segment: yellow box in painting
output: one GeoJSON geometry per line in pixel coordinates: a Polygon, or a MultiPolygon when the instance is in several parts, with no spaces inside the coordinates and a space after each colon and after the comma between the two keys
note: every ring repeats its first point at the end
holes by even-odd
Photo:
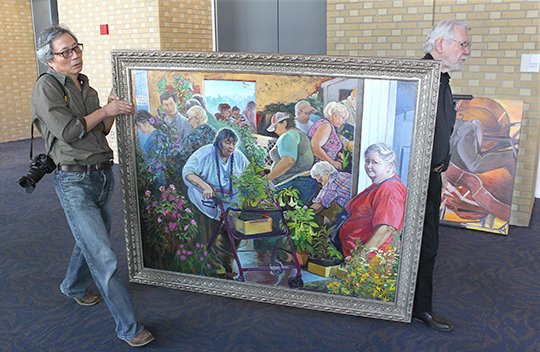
{"type": "Polygon", "coordinates": [[[245,235],[251,235],[256,234],[267,233],[272,231],[272,218],[268,217],[265,217],[261,219],[249,220],[242,220],[238,218],[239,214],[238,212],[231,212],[231,216],[233,219],[234,226],[237,231],[245,235]]]}
{"type": "Polygon", "coordinates": [[[308,271],[317,275],[325,277],[330,277],[335,276],[336,271],[339,266],[340,265],[330,266],[323,266],[312,262],[308,262],[308,264],[307,271],[308,271]]]}

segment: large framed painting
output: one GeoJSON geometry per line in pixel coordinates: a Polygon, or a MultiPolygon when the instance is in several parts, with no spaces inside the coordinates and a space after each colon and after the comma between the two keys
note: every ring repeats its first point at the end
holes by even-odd
{"type": "Polygon", "coordinates": [[[485,98],[478,97],[471,100],[457,100],[457,119],[451,139],[451,161],[448,169],[443,175],[444,184],[442,198],[441,222],[447,225],[506,235],[508,232],[515,178],[523,112],[523,101],[485,98]]]}
{"type": "Polygon", "coordinates": [[[117,118],[118,149],[121,172],[129,273],[132,282],[296,307],[399,321],[410,321],[420,246],[440,72],[439,62],[418,60],[258,54],[139,51],[113,51],[112,56],[115,88],[121,98],[132,101],[136,107],[135,115],[117,118]]]}

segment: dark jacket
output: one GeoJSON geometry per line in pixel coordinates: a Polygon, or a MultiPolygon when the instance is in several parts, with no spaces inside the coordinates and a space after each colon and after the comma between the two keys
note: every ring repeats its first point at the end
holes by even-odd
{"type": "MultiPolygon", "coordinates": [[[[432,169],[444,163],[444,165],[441,171],[445,171],[448,167],[450,156],[450,139],[456,119],[456,111],[451,88],[449,83],[451,76],[446,72],[441,74],[439,90],[437,110],[431,162],[432,169]]],[[[434,60],[431,54],[428,53],[422,58],[426,60],[434,60]]]]}

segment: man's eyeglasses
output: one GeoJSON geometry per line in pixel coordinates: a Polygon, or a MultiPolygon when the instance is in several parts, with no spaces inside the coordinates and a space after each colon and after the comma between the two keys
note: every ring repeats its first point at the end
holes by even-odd
{"type": "Polygon", "coordinates": [[[78,54],[79,54],[83,51],[83,47],[84,48],[82,43],[77,43],[76,45],[71,48],[67,49],[64,50],[58,53],[52,53],[55,55],[60,55],[64,58],[66,59],[71,58],[74,52],[78,54]]]}
{"type": "Polygon", "coordinates": [[[451,41],[458,43],[460,47],[464,50],[466,49],[470,49],[471,47],[471,43],[469,42],[460,42],[456,40],[447,38],[445,39],[451,41]]]}

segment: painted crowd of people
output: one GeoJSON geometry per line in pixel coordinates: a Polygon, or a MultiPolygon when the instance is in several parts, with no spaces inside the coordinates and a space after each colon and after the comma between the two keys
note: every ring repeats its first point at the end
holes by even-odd
{"type": "MultiPolygon", "coordinates": [[[[300,100],[295,105],[295,117],[286,112],[277,112],[272,115],[267,131],[276,135],[277,139],[269,154],[271,165],[266,177],[278,191],[290,187],[299,191],[299,197],[303,204],[314,209],[318,215],[318,221],[339,224],[338,231],[332,235],[332,241],[345,257],[349,255],[358,242],[367,248],[378,248],[392,241],[394,233],[402,229],[405,203],[405,187],[395,172],[395,154],[391,148],[381,143],[370,146],[365,153],[365,171],[373,184],[353,198],[351,164],[344,162],[344,154],[353,150],[354,123],[356,104],[356,93],[354,89],[346,100],[328,102],[321,113],[306,100],[300,100]]],[[[144,156],[148,158],[165,138],[164,131],[173,134],[171,145],[177,149],[176,157],[180,162],[181,168],[177,171],[189,199],[206,218],[218,221],[221,210],[213,198],[218,198],[224,210],[237,202],[232,185],[232,179],[241,175],[250,162],[237,147],[238,137],[234,131],[228,128],[217,131],[219,121],[228,121],[236,124],[240,121],[248,121],[245,115],[227,103],[217,104],[218,113],[212,114],[206,110],[204,97],[199,95],[197,101],[193,98],[186,103],[185,116],[178,112],[176,98],[173,93],[165,92],[160,97],[163,118],[155,117],[143,110],[135,113],[135,120],[139,130],[139,142],[144,156]]],[[[255,102],[249,102],[245,109],[255,116],[255,102]]],[[[158,179],[163,175],[158,171],[154,173],[158,179]]]]}
{"type": "Polygon", "coordinates": [[[354,124],[356,103],[355,90],[346,100],[327,103],[321,115],[307,100],[299,100],[295,106],[295,116],[291,117],[287,113],[279,112],[273,115],[267,131],[278,135],[277,141],[270,153],[273,162],[268,178],[279,190],[291,186],[299,191],[301,201],[315,210],[324,221],[338,225],[338,232],[333,236],[332,241],[345,257],[349,255],[358,242],[367,248],[381,248],[392,241],[396,231],[400,231],[403,225],[406,189],[395,171],[396,156],[390,147],[382,143],[373,144],[365,150],[365,171],[373,184],[352,198],[352,184],[351,163],[346,162],[344,154],[353,150],[354,124]]]}
{"type": "Polygon", "coordinates": [[[231,106],[228,102],[222,102],[217,105],[217,110],[214,114],[215,118],[219,121],[227,121],[235,124],[241,127],[246,126],[250,126],[256,132],[256,103],[253,101],[249,101],[242,112],[239,107],[235,105],[231,106]]]}
{"type": "MultiPolygon", "coordinates": [[[[403,222],[405,198],[405,187],[395,172],[395,153],[388,146],[381,144],[372,145],[366,151],[366,172],[374,184],[353,198],[351,164],[344,161],[344,153],[352,153],[357,90],[353,90],[346,100],[327,103],[321,113],[306,100],[300,100],[295,105],[295,117],[286,112],[277,112],[272,115],[267,132],[277,135],[277,140],[268,154],[272,162],[266,177],[277,191],[290,187],[298,189],[301,202],[317,211],[319,222],[338,223],[342,229],[333,236],[333,242],[346,257],[359,240],[363,245],[377,248],[391,241],[393,232],[401,230],[403,222]],[[378,199],[384,193],[384,199],[378,199]]],[[[239,138],[232,129],[223,128],[218,133],[219,121],[227,121],[242,126],[252,123],[256,114],[254,102],[250,101],[243,112],[227,103],[218,103],[216,114],[207,111],[204,97],[199,95],[186,103],[185,116],[178,111],[176,97],[173,93],[165,92],[160,97],[162,117],[153,116],[145,110],[136,112],[135,120],[139,130],[139,142],[143,155],[148,159],[166,136],[161,135],[166,131],[173,135],[171,144],[177,151],[176,157],[180,162],[180,169],[176,171],[190,200],[204,216],[215,221],[219,220],[221,210],[213,199],[218,197],[225,210],[236,202],[232,182],[234,176],[239,177],[250,162],[236,146],[239,138]],[[168,128],[159,128],[159,124],[168,128]]],[[[157,171],[156,178],[163,176],[157,171]]]]}

